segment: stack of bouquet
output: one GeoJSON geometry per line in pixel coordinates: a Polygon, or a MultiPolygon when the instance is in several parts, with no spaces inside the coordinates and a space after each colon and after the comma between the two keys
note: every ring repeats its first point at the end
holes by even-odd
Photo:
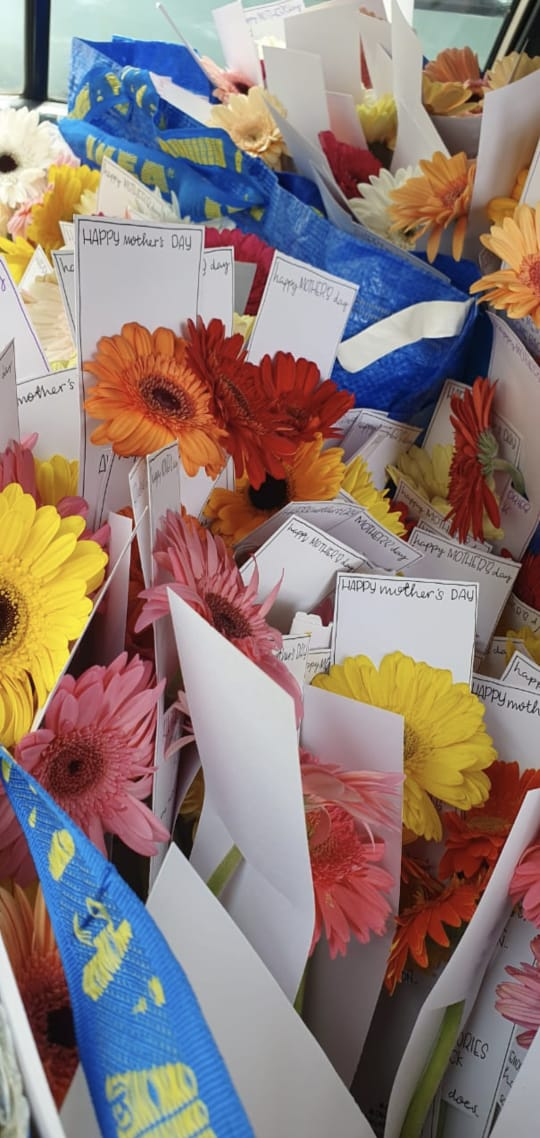
{"type": "Polygon", "coordinates": [[[219,1123],[188,1076],[156,1062],[116,1072],[100,1084],[94,1061],[140,1033],[152,1049],[151,1013],[168,1003],[157,975],[137,986],[143,967],[128,924],[111,919],[113,865],[142,899],[194,990],[253,1133],[378,1138],[483,1138],[530,1134],[540,1042],[540,755],[540,465],[536,434],[540,413],[540,60],[513,53],[483,73],[470,48],[450,48],[429,63],[396,0],[389,13],[366,14],[354,4],[290,5],[278,28],[273,3],[251,20],[238,2],[215,12],[227,70],[182,45],[75,44],[69,116],[54,127],[26,110],[0,112],[0,745],[0,1133],[41,1135],[237,1135],[232,1110],[219,1123]],[[77,846],[73,824],[104,858],[103,888],[74,913],[53,900],[77,846]],[[97,1017],[105,991],[110,1002],[109,1034],[87,1035],[84,999],[97,1017]],[[43,862],[39,836],[50,801],[63,819],[43,862]],[[86,953],[81,1001],[76,955],[86,953]]]}

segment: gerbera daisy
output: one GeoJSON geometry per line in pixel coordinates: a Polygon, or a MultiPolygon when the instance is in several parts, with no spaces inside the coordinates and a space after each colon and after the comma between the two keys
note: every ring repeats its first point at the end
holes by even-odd
{"type": "Polygon", "coordinates": [[[327,805],[324,814],[318,810],[307,810],[308,841],[315,899],[315,927],[310,953],[315,949],[324,929],[331,959],[345,954],[352,935],[365,945],[373,934],[383,936],[392,910],[387,895],[394,885],[392,875],[380,865],[385,849],[384,842],[362,840],[349,813],[340,806],[327,805]]]}
{"type": "Polygon", "coordinates": [[[489,89],[496,89],[517,81],[534,72],[540,68],[540,56],[531,57],[525,52],[516,51],[496,61],[493,67],[486,72],[485,80],[489,89]]]}
{"type": "Polygon", "coordinates": [[[379,97],[375,96],[374,92],[367,89],[364,93],[363,102],[356,107],[358,116],[367,144],[382,143],[391,149],[395,147],[397,131],[397,108],[393,94],[385,94],[379,97]]]}
{"type": "Polygon", "coordinates": [[[212,92],[213,96],[226,104],[231,94],[246,94],[253,85],[249,78],[238,72],[225,70],[217,65],[212,59],[206,56],[199,56],[198,60],[199,64],[203,69],[214,88],[212,92]]]}
{"type": "Polygon", "coordinates": [[[225,105],[211,108],[210,125],[224,130],[239,149],[255,157],[261,158],[267,165],[276,170],[281,168],[281,158],[285,151],[285,143],[280,131],[272,116],[270,107],[274,107],[282,117],[286,117],[286,110],[276,98],[259,87],[253,86],[244,94],[230,95],[225,105]]]}
{"type": "Polygon", "coordinates": [[[403,537],[407,531],[401,520],[399,513],[394,510],[387,491],[379,491],[373,484],[368,465],[363,457],[359,456],[347,466],[342,485],[342,489],[351,495],[373,518],[398,537],[403,537]]]}
{"type": "Polygon", "coordinates": [[[33,903],[16,884],[12,893],[0,887],[0,930],[45,1072],[57,1107],[61,1106],[77,1068],[78,1060],[69,993],[60,957],[40,887],[37,888],[33,903]]]}
{"type": "Polygon", "coordinates": [[[177,439],[183,464],[188,475],[195,475],[202,466],[210,477],[216,478],[225,461],[219,441],[223,433],[216,423],[210,409],[210,395],[204,384],[191,369],[187,362],[185,341],[166,328],[159,328],[152,333],[137,322],[123,325],[120,335],[100,338],[94,359],[84,364],[85,370],[97,378],[98,383],[89,393],[84,407],[96,418],[105,420],[92,434],[92,442],[101,445],[112,445],[114,452],[123,456],[146,455],[177,439]]]}
{"type": "Polygon", "coordinates": [[[514,593],[521,601],[536,610],[540,610],[540,553],[535,553],[529,550],[522,559],[521,568],[514,585],[514,593]]]}
{"type": "MultiPolygon", "coordinates": [[[[88,504],[83,497],[76,495],[79,465],[77,461],[70,462],[62,456],[56,455],[46,460],[41,460],[34,457],[32,451],[38,436],[34,434],[20,442],[12,441],[4,451],[0,453],[0,490],[13,483],[18,483],[25,493],[32,496],[37,506],[54,506],[62,518],[77,515],[86,520],[88,512],[88,504]]],[[[102,546],[107,542],[109,529],[105,526],[93,536],[87,528],[82,534],[83,538],[93,537],[102,546]]]]}
{"type": "Polygon", "coordinates": [[[535,324],[540,327],[540,202],[534,207],[521,203],[516,207],[513,217],[504,219],[501,226],[492,226],[489,235],[482,234],[480,239],[484,246],[509,266],[481,277],[471,285],[469,291],[473,294],[484,293],[483,299],[497,309],[505,310],[511,318],[519,319],[526,316],[531,316],[535,324]]]}
{"type": "Polygon", "coordinates": [[[0,550],[0,738],[4,746],[10,747],[30,728],[35,708],[35,699],[40,706],[54,686],[69,654],[69,646],[81,633],[93,606],[88,594],[102,581],[107,556],[94,541],[78,541],[85,527],[84,519],[77,515],[63,518],[53,506],[37,508],[34,499],[14,483],[0,492],[0,530],[2,534],[2,546],[0,550]]]}
{"type": "Polygon", "coordinates": [[[7,109],[0,111],[0,203],[14,209],[20,204],[36,196],[46,185],[46,173],[53,154],[50,127],[46,122],[40,123],[39,114],[24,107],[19,109],[7,109]]]}
{"type": "Polygon", "coordinates": [[[316,676],[312,685],[403,715],[405,723],[403,823],[412,833],[430,839],[441,840],[442,826],[438,812],[430,796],[462,810],[467,810],[487,800],[490,786],[485,770],[496,758],[492,742],[485,729],[483,705],[465,683],[454,683],[450,671],[435,668],[404,655],[399,651],[383,657],[378,669],[367,656],[350,657],[341,665],[332,666],[329,674],[316,676]]]}
{"type": "Polygon", "coordinates": [[[277,423],[284,423],[281,428],[296,444],[310,442],[318,435],[326,439],[340,438],[342,433],[334,424],[349,410],[354,406],[354,395],[338,388],[331,379],[321,381],[321,375],[316,364],[301,357],[296,359],[291,353],[279,351],[272,357],[265,355],[258,364],[261,382],[266,393],[269,408],[277,423]]]}
{"type": "Polygon", "coordinates": [[[338,806],[352,817],[356,823],[372,837],[372,828],[382,826],[394,830],[400,829],[400,820],[396,806],[400,801],[403,778],[401,774],[361,770],[349,771],[335,764],[325,763],[301,746],[300,751],[300,764],[303,792],[307,810],[312,811],[316,808],[325,809],[327,805],[338,806]]]}
{"type": "MultiPolygon", "coordinates": [[[[401,479],[441,514],[441,521],[447,517],[450,509],[449,492],[450,470],[454,453],[453,444],[435,444],[431,451],[413,445],[397,457],[395,465],[387,466],[387,472],[396,486],[401,479]]],[[[503,535],[503,531],[498,527],[494,527],[484,509],[482,524],[485,539],[489,541],[499,540],[503,535]]]]}
{"type": "Polygon", "coordinates": [[[536,936],[531,942],[531,949],[535,963],[522,963],[520,968],[507,965],[505,971],[514,978],[514,982],[505,981],[497,986],[496,993],[495,1007],[507,1020],[526,1029],[516,1037],[517,1043],[524,1048],[530,1047],[540,1026],[540,937],[536,936]]]}
{"type": "Polygon", "coordinates": [[[473,100],[474,92],[458,81],[446,82],[434,81],[424,72],[422,78],[422,103],[430,115],[464,115],[480,109],[480,104],[473,100]]]}
{"type": "Polygon", "coordinates": [[[517,865],[513,875],[509,890],[510,895],[514,903],[522,902],[523,917],[537,928],[540,928],[540,844],[535,843],[527,848],[517,865]]]}
{"type": "Polygon", "coordinates": [[[528,166],[519,172],[509,197],[496,197],[491,199],[486,206],[486,213],[491,225],[501,226],[506,217],[513,217],[517,206],[520,200],[529,171],[528,166]]]}
{"type": "Polygon", "coordinates": [[[247,476],[237,479],[234,491],[218,489],[213,490],[204,511],[214,533],[218,534],[229,544],[236,544],[290,502],[299,501],[321,501],[334,499],[340,490],[345,472],[341,448],[333,447],[323,449],[323,440],[319,437],[312,442],[299,445],[290,462],[284,462],[284,478],[275,478],[268,474],[258,489],[251,484],[247,476]]]}
{"type": "Polygon", "coordinates": [[[419,164],[422,172],[421,176],[410,179],[401,187],[391,193],[390,214],[394,231],[406,231],[416,240],[428,233],[427,254],[430,263],[436,258],[443,231],[455,222],[452,239],[452,256],[458,261],[462,254],[476,166],[475,161],[469,161],[464,151],[449,158],[437,150],[431,160],[421,160],[419,164]]]}
{"type": "Polygon", "coordinates": [[[262,605],[256,602],[259,584],[258,569],[254,570],[249,584],[245,584],[233,559],[222,539],[193,524],[194,519],[184,519],[168,510],[164,535],[157,540],[155,558],[160,567],[171,575],[172,583],[155,586],[141,593],[146,603],[134,629],[137,633],[169,612],[168,590],[174,592],[193,608],[222,635],[285,689],[294,698],[297,717],[301,715],[301,699],[299,687],[290,672],[275,654],[282,646],[282,635],[267,623],[266,618],[277,596],[281,582],[277,583],[262,605]]]}
{"type": "Polygon", "coordinates": [[[233,245],[235,261],[251,263],[257,267],[245,309],[245,315],[256,317],[274,254],[274,249],[255,234],[245,234],[239,229],[228,229],[219,231],[211,227],[205,227],[204,236],[205,248],[209,248],[233,245]]]}
{"type": "Polygon", "coordinates": [[[36,203],[32,210],[32,219],[27,228],[27,237],[37,245],[41,246],[47,254],[56,249],[63,248],[64,240],[59,226],[60,221],[73,221],[73,215],[80,211],[81,200],[86,190],[96,193],[99,183],[100,173],[83,164],[76,168],[65,165],[52,165],[48,171],[48,187],[41,202],[36,203]]]}
{"type": "Polygon", "coordinates": [[[394,190],[403,186],[412,178],[418,175],[418,169],[413,166],[399,169],[393,174],[383,168],[377,176],[370,176],[369,181],[357,187],[361,196],[350,198],[349,205],[357,219],[371,231],[381,236],[402,248],[411,249],[415,242],[415,237],[393,227],[390,214],[391,196],[394,190]]]}
{"type": "Polygon", "coordinates": [[[471,920],[476,909],[479,897],[479,890],[476,884],[460,882],[456,877],[445,886],[431,878],[428,884],[421,880],[410,882],[408,894],[411,903],[401,907],[396,923],[396,931],[389,958],[385,980],[386,987],[392,995],[401,979],[409,957],[420,968],[430,967],[430,953],[435,945],[445,949],[450,947],[450,941],[445,926],[456,930],[471,920]],[[433,942],[431,946],[425,942],[429,939],[433,942]]]}
{"type": "Polygon", "coordinates": [[[478,56],[469,46],[461,48],[451,48],[442,50],[435,59],[430,61],[424,66],[423,73],[434,81],[442,83],[459,83],[473,87],[481,87],[483,83],[480,71],[478,56]]]}
{"type": "Polygon", "coordinates": [[[292,455],[296,448],[295,440],[286,438],[287,423],[277,419],[268,406],[268,398],[260,379],[259,369],[247,361],[243,338],[239,333],[227,338],[222,320],[212,319],[206,328],[200,317],[196,325],[188,320],[187,362],[212,397],[211,409],[219,426],[224,433],[224,445],[233,458],[237,477],[241,477],[245,471],[252,485],[258,488],[267,476],[283,478],[283,459],[292,455]]]}
{"type": "Polygon", "coordinates": [[[66,315],[58,281],[55,275],[39,277],[27,288],[21,291],[27,314],[50,365],[71,359],[75,353],[75,347],[66,315]]]}
{"type": "Polygon", "coordinates": [[[507,647],[507,663],[509,662],[514,652],[520,649],[518,641],[525,645],[526,650],[536,664],[540,665],[540,632],[535,633],[528,625],[524,625],[515,630],[511,629],[506,631],[507,647]]]}
{"type": "Polygon", "coordinates": [[[321,131],[318,136],[323,151],[327,159],[334,177],[337,183],[347,198],[357,197],[358,185],[367,181],[371,175],[377,176],[382,168],[382,163],[367,149],[362,149],[339,141],[331,131],[321,131]]]}
{"type": "Polygon", "coordinates": [[[489,775],[491,786],[488,800],[480,807],[474,807],[465,814],[454,812],[445,812],[443,816],[445,835],[445,851],[439,866],[439,873],[444,879],[458,873],[469,879],[475,877],[481,869],[492,868],[496,863],[526,794],[528,790],[540,787],[540,772],[530,769],[521,773],[517,762],[504,762],[497,760],[490,766],[489,775]]]}
{"type": "Polygon", "coordinates": [[[35,252],[35,246],[23,237],[19,236],[13,239],[9,239],[5,237],[0,237],[0,252],[6,261],[7,266],[14,281],[18,284],[22,278],[35,252]]]}
{"type": "MultiPolygon", "coordinates": [[[[129,661],[126,652],[106,667],[90,667],[75,680],[70,674],[63,677],[47,710],[43,727],[23,738],[14,750],[17,762],[36,779],[106,856],[105,833],[116,834],[130,848],[144,856],[153,856],[157,851],[156,843],[170,838],[167,830],[142,800],[150,796],[152,788],[156,707],[165,682],[151,688],[152,665],[135,657],[129,661]]],[[[0,794],[0,878],[12,876],[24,887],[35,877],[35,868],[25,838],[6,795],[0,794]]]]}

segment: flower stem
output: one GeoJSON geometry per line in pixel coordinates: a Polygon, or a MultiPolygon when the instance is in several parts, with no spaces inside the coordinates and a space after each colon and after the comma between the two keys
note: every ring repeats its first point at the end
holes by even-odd
{"type": "Polygon", "coordinates": [[[446,1008],[438,1037],[432,1053],[411,1099],[399,1138],[420,1138],[421,1131],[430,1106],[444,1074],[457,1038],[465,1001],[461,1001],[446,1008]]]}
{"type": "Polygon", "coordinates": [[[500,458],[494,458],[491,462],[492,471],[501,471],[510,474],[513,486],[518,494],[525,497],[525,484],[523,476],[520,470],[507,460],[500,458]]]}
{"type": "Polygon", "coordinates": [[[303,1009],[306,990],[308,963],[306,964],[294,1002],[294,1010],[300,1015],[301,1019],[303,1015],[303,1009]]]}
{"type": "Polygon", "coordinates": [[[219,897],[224,888],[228,883],[243,860],[243,855],[237,846],[233,845],[207,881],[207,886],[214,896],[219,897]]]}

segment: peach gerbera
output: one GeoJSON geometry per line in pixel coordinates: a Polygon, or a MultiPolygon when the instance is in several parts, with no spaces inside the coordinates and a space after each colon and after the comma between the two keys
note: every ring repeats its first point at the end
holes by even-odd
{"type": "Polygon", "coordinates": [[[506,217],[500,226],[492,226],[489,235],[480,235],[482,244],[509,266],[486,275],[471,285],[470,290],[471,294],[484,293],[483,299],[497,309],[505,310],[511,318],[519,319],[530,315],[536,325],[540,327],[540,203],[534,207],[524,204],[517,205],[512,218],[506,217]]]}
{"type": "Polygon", "coordinates": [[[476,166],[463,152],[448,158],[441,152],[436,151],[431,160],[420,160],[421,176],[409,179],[405,184],[391,193],[390,215],[393,221],[392,230],[409,232],[416,240],[428,233],[427,256],[431,263],[438,253],[442,232],[455,222],[452,240],[452,256],[458,261],[462,254],[476,166]]]}

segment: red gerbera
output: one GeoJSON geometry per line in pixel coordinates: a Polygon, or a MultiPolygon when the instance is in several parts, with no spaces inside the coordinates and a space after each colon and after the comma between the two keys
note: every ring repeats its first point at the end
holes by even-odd
{"type": "Polygon", "coordinates": [[[284,476],[283,459],[293,453],[297,445],[294,439],[285,437],[285,432],[291,433],[285,421],[277,421],[275,414],[268,408],[268,397],[261,383],[259,369],[247,361],[243,338],[240,333],[227,338],[222,320],[212,319],[206,328],[200,317],[197,325],[188,320],[187,358],[190,368],[207,386],[212,395],[212,412],[218,424],[226,433],[224,445],[233,458],[237,477],[247,473],[251,484],[258,489],[268,474],[279,479],[284,476]]]}
{"type": "Polygon", "coordinates": [[[238,229],[219,231],[213,228],[205,228],[205,248],[212,248],[233,245],[235,261],[251,263],[257,267],[245,309],[247,315],[256,315],[258,311],[274,253],[274,249],[255,234],[245,234],[238,229]]]}
{"type": "Polygon", "coordinates": [[[324,131],[319,133],[319,141],[330,166],[335,179],[341,189],[347,198],[354,198],[358,196],[358,183],[367,183],[371,175],[377,176],[382,168],[382,163],[367,149],[357,148],[339,141],[331,131],[324,131]]]}
{"type": "MultiPolygon", "coordinates": [[[[396,921],[396,931],[389,959],[385,981],[386,987],[391,995],[401,980],[409,955],[418,966],[425,969],[430,965],[430,952],[435,944],[445,949],[449,947],[450,941],[445,926],[456,929],[469,922],[475,911],[480,891],[478,884],[467,882],[461,882],[455,877],[445,886],[431,877],[423,868],[415,881],[414,873],[409,872],[409,888],[403,889],[402,893],[405,904],[396,921]],[[425,942],[429,939],[433,942],[431,946],[425,942]]],[[[408,859],[409,870],[414,869],[413,859],[408,859]]]]}
{"type": "Polygon", "coordinates": [[[496,760],[488,770],[491,787],[488,799],[481,807],[474,807],[464,814],[452,811],[443,814],[446,848],[439,867],[439,872],[443,879],[453,874],[461,874],[468,879],[476,876],[481,869],[493,867],[498,859],[527,791],[540,787],[540,771],[530,769],[520,773],[518,762],[504,762],[496,760]]]}
{"type": "Polygon", "coordinates": [[[451,422],[454,429],[454,454],[451,465],[448,497],[452,507],[448,515],[451,520],[450,535],[458,534],[460,541],[465,541],[470,531],[475,539],[484,540],[483,521],[484,509],[495,528],[500,524],[499,503],[489,483],[492,478],[499,446],[491,428],[491,416],[495,387],[488,378],[476,377],[471,390],[466,391],[462,397],[455,393],[451,399],[451,422]]]}
{"type": "Polygon", "coordinates": [[[536,610],[540,610],[540,553],[527,552],[523,558],[522,565],[514,586],[514,591],[516,595],[523,603],[528,605],[536,610]]]}
{"type": "Polygon", "coordinates": [[[268,354],[260,360],[259,369],[262,383],[267,395],[269,411],[274,414],[277,422],[284,420],[296,444],[313,441],[317,434],[326,438],[341,438],[341,431],[333,426],[354,404],[354,395],[345,391],[340,391],[332,380],[321,381],[321,375],[316,364],[303,358],[296,359],[291,353],[278,351],[272,359],[268,354]]]}

